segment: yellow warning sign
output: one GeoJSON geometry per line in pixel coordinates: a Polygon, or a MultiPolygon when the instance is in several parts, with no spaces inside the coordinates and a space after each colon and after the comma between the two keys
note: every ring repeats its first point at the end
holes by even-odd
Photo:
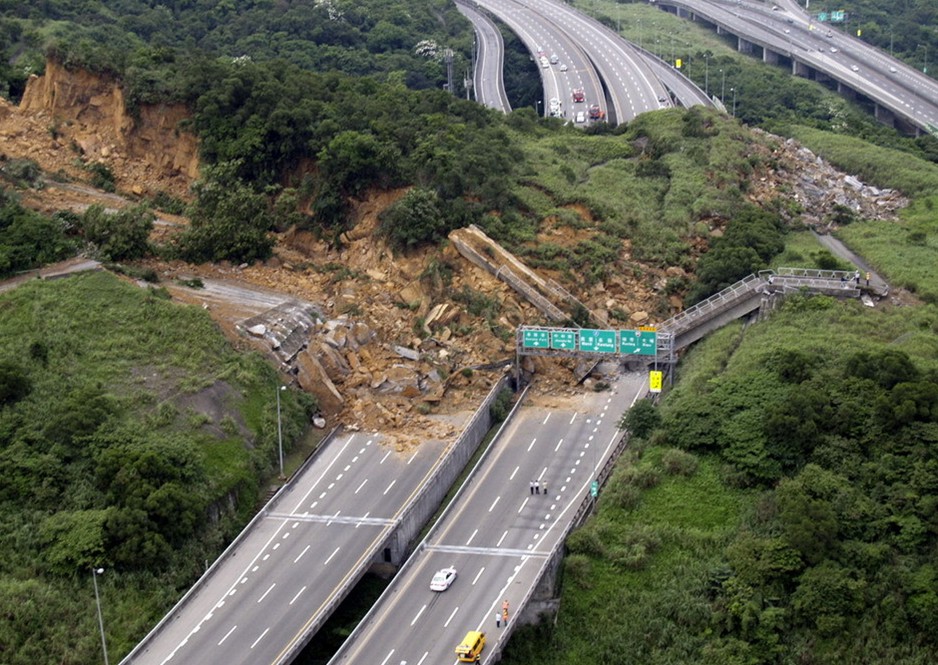
{"type": "Polygon", "coordinates": [[[663,377],[663,371],[649,371],[649,391],[655,393],[660,393],[662,389],[663,377]]]}

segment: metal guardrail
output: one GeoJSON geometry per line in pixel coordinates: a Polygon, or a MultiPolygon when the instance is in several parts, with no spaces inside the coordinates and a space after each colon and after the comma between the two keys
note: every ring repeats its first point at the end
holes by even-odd
{"type": "Polygon", "coordinates": [[[691,327],[693,323],[741,300],[743,296],[749,296],[759,287],[765,284],[766,280],[752,273],[743,279],[702,301],[675,315],[658,326],[658,330],[674,335],[691,327]]]}

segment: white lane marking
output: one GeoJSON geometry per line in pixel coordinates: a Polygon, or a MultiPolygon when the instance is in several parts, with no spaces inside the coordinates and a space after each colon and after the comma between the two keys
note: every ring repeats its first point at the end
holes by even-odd
{"type": "Polygon", "coordinates": [[[331,525],[333,520],[338,517],[341,511],[337,511],[332,517],[329,521],[326,522],[326,526],[330,526],[331,525]]]}
{"type": "Polygon", "coordinates": [[[578,412],[574,412],[568,424],[568,425],[572,425],[576,419],[578,414],[576,413],[578,412]]]}
{"type": "Polygon", "coordinates": [[[551,412],[548,412],[546,416],[542,422],[542,424],[546,424],[550,418],[551,412]]]}
{"type": "Polygon", "coordinates": [[[252,644],[250,648],[253,649],[267,633],[268,632],[270,628],[268,627],[252,644]]]}
{"type": "Polygon", "coordinates": [[[358,522],[354,528],[357,529],[366,520],[370,514],[370,510],[369,512],[366,512],[362,519],[358,521],[358,522]]]}
{"type": "Polygon", "coordinates": [[[467,547],[472,541],[477,534],[479,529],[475,529],[471,535],[470,536],[466,543],[467,547]]]}
{"type": "Polygon", "coordinates": [[[295,558],[293,562],[297,563],[310,548],[312,546],[308,545],[307,545],[305,549],[295,558]]]}
{"type": "Polygon", "coordinates": [[[276,550],[279,548],[280,544],[279,542],[273,545],[271,549],[275,551],[276,550]]]}
{"type": "Polygon", "coordinates": [[[500,500],[500,496],[498,497],[496,497],[495,501],[492,503],[488,511],[488,512],[492,512],[492,511],[500,500]]]}
{"type": "Polygon", "coordinates": [[[391,482],[383,493],[383,495],[387,495],[388,491],[389,492],[396,482],[396,479],[391,482]]]}
{"type": "Polygon", "coordinates": [[[392,648],[385,659],[381,662],[381,665],[386,665],[393,654],[395,650],[392,648]]]}
{"type": "Polygon", "coordinates": [[[260,566],[258,565],[254,565],[251,571],[252,572],[256,572],[259,568],[260,566]]]}
{"type": "Polygon", "coordinates": [[[282,537],[282,539],[284,539],[288,538],[291,532],[285,532],[282,537]]]}
{"type": "Polygon", "coordinates": [[[452,620],[455,616],[458,611],[459,607],[457,606],[453,611],[449,617],[444,624],[444,628],[448,628],[449,625],[452,620]]]}
{"type": "Polygon", "coordinates": [[[555,448],[555,452],[557,452],[561,446],[563,442],[563,438],[561,438],[558,442],[555,448]]]}
{"type": "Polygon", "coordinates": [[[290,602],[289,605],[295,604],[294,603],[305,590],[308,587],[304,585],[297,593],[290,602]]]}
{"type": "Polygon", "coordinates": [[[417,452],[415,452],[408,460],[406,464],[409,465],[410,465],[413,460],[417,457],[417,452]]]}
{"type": "Polygon", "coordinates": [[[218,646],[221,646],[224,641],[232,634],[237,627],[237,625],[236,625],[232,627],[218,643],[218,646]]]}
{"type": "Polygon", "coordinates": [[[349,464],[345,466],[343,471],[346,472],[348,472],[351,467],[351,464],[349,464]]]}
{"type": "Polygon", "coordinates": [[[388,451],[380,461],[379,464],[383,464],[383,463],[390,455],[392,451],[388,451]]]}
{"type": "Polygon", "coordinates": [[[418,662],[417,665],[422,665],[427,657],[429,652],[425,652],[424,654],[418,662]]]}
{"type": "Polygon", "coordinates": [[[298,527],[299,523],[300,522],[294,522],[291,528],[296,529],[298,527]]]}
{"type": "Polygon", "coordinates": [[[520,468],[520,466],[516,466],[515,468],[510,475],[509,480],[513,480],[520,468]]]}
{"type": "Polygon", "coordinates": [[[500,547],[503,541],[508,534],[508,533],[507,529],[496,543],[496,547],[500,547]]]}
{"type": "Polygon", "coordinates": [[[359,492],[364,486],[368,481],[367,477],[359,486],[355,491],[354,494],[358,494],[359,492]]]}
{"type": "MultiPolygon", "coordinates": [[[[308,499],[309,495],[313,492],[320,482],[331,469],[333,465],[337,463],[338,458],[342,456],[348,446],[351,444],[355,437],[354,433],[345,443],[338,452],[336,458],[329,462],[329,463],[307,492],[301,497],[296,505],[291,512],[297,511],[302,504],[308,499]]],[[[323,498],[325,493],[318,498],[323,498]]]]}
{"type": "Polygon", "coordinates": [[[532,448],[533,446],[536,441],[536,437],[533,439],[532,440],[527,449],[528,453],[532,448]]]}
{"type": "Polygon", "coordinates": [[[522,511],[524,508],[529,499],[527,498],[525,498],[520,507],[518,511],[518,513],[522,512],[522,511]]]}
{"type": "Polygon", "coordinates": [[[341,479],[344,475],[344,473],[340,473],[336,478],[336,481],[342,480],[341,479]]]}
{"type": "Polygon", "coordinates": [[[352,462],[353,463],[357,462],[359,458],[359,456],[357,455],[353,457],[352,462]]]}
{"type": "Polygon", "coordinates": [[[336,548],[330,556],[325,560],[323,565],[327,565],[332,558],[337,554],[340,549],[340,547],[336,547],[336,548]]]}
{"type": "Polygon", "coordinates": [[[335,484],[335,482],[331,483],[330,483],[327,488],[328,489],[330,490],[334,488],[335,484]]]}
{"type": "Polygon", "coordinates": [[[426,604],[424,604],[415,616],[411,622],[410,626],[414,626],[419,619],[423,612],[426,608],[426,604]]]}
{"type": "Polygon", "coordinates": [[[478,572],[471,584],[474,586],[478,581],[482,574],[485,569],[484,565],[478,572]]]}
{"type": "Polygon", "coordinates": [[[269,593],[276,585],[276,583],[272,583],[271,585],[257,601],[257,603],[261,603],[264,599],[269,593]]]}

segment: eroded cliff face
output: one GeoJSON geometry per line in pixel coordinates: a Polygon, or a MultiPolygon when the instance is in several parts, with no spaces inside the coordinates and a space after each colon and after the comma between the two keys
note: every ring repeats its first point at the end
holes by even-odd
{"type": "Polygon", "coordinates": [[[130,116],[125,108],[123,92],[118,81],[83,71],[71,71],[54,62],[48,62],[44,76],[33,76],[29,81],[19,108],[0,100],[0,150],[9,158],[27,158],[35,160],[47,173],[63,172],[72,179],[87,180],[87,172],[76,163],[76,157],[87,164],[98,162],[105,164],[114,174],[118,189],[140,195],[152,195],[160,191],[183,197],[187,195],[191,182],[199,175],[198,142],[194,135],[180,129],[180,122],[189,117],[188,109],[178,104],[163,104],[142,107],[137,117],[130,116]]]}

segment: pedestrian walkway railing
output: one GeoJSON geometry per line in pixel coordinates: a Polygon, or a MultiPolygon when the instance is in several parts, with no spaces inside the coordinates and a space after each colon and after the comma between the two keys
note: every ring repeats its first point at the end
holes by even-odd
{"type": "Polygon", "coordinates": [[[766,284],[766,279],[754,274],[752,274],[704,300],[675,315],[658,326],[658,330],[675,335],[690,329],[699,323],[707,320],[717,313],[725,310],[742,300],[751,296],[766,284]]]}

